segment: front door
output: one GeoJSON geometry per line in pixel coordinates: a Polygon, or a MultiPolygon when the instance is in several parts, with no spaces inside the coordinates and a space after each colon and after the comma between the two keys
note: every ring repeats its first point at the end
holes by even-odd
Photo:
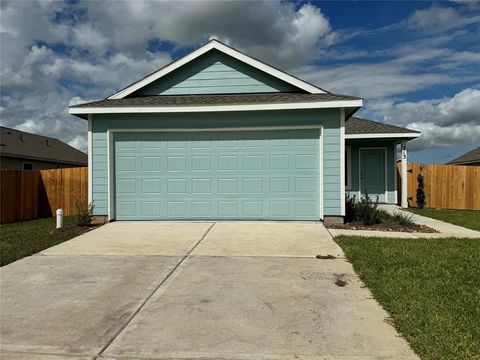
{"type": "Polygon", "coordinates": [[[386,182],[385,184],[386,173],[385,160],[386,152],[384,148],[380,148],[376,149],[360,149],[360,190],[362,194],[368,193],[374,202],[378,196],[379,202],[385,202],[386,182]]]}

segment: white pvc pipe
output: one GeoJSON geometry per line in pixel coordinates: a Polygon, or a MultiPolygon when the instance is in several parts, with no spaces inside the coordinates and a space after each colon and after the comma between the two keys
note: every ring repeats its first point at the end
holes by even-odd
{"type": "Polygon", "coordinates": [[[63,228],[63,209],[57,209],[56,212],[56,229],[63,228]]]}

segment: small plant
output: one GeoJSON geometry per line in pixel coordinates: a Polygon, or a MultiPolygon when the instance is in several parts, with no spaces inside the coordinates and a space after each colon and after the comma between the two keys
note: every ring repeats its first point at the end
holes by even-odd
{"type": "Polygon", "coordinates": [[[383,212],[378,209],[378,195],[374,203],[366,192],[361,199],[356,205],[356,215],[357,219],[361,220],[364,225],[368,226],[382,223],[382,216],[383,212]]]}
{"type": "Polygon", "coordinates": [[[417,206],[419,209],[423,209],[426,205],[424,187],[424,178],[422,174],[423,167],[421,165],[420,168],[420,172],[418,176],[417,177],[417,182],[418,184],[416,192],[416,198],[417,206]]]}
{"type": "Polygon", "coordinates": [[[77,201],[76,206],[76,225],[81,227],[90,226],[92,222],[93,215],[94,205],[93,203],[89,203],[88,206],[84,206],[80,201],[77,201]]]}
{"type": "Polygon", "coordinates": [[[407,227],[409,227],[413,225],[414,224],[413,219],[413,214],[404,213],[400,212],[395,212],[392,218],[392,219],[400,225],[407,227]]]}
{"type": "Polygon", "coordinates": [[[345,207],[345,215],[344,222],[347,223],[353,222],[356,218],[356,198],[354,194],[351,198],[348,194],[346,194],[345,207]]]}

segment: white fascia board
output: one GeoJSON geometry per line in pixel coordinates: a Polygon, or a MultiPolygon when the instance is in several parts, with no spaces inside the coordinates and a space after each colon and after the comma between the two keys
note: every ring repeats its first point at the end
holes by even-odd
{"type": "Polygon", "coordinates": [[[239,60],[288,83],[310,93],[325,93],[325,91],[292,76],[286,73],[241,53],[238,51],[216,41],[211,41],[193,52],[150,75],[138,82],[108,97],[108,99],[121,99],[162,77],[191,61],[211,50],[216,49],[239,60]]]}
{"type": "Polygon", "coordinates": [[[363,100],[346,100],[344,101],[312,102],[298,103],[266,104],[232,105],[208,106],[163,106],[115,107],[89,107],[69,108],[69,114],[75,115],[90,114],[127,113],[177,113],[200,112],[216,112],[239,111],[254,111],[277,110],[306,109],[334,108],[349,107],[362,107],[363,100]]]}
{"type": "Polygon", "coordinates": [[[345,139],[361,139],[380,138],[417,138],[421,136],[421,134],[419,133],[367,133],[363,134],[349,134],[345,135],[345,139]]]}

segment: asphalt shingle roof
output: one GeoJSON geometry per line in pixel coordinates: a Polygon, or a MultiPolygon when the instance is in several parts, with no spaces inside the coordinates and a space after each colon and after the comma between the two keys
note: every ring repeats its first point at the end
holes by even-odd
{"type": "Polygon", "coordinates": [[[480,162],[480,147],[478,147],[454,159],[447,163],[448,164],[464,164],[480,162]]]}
{"type": "Polygon", "coordinates": [[[419,133],[419,131],[412,130],[388,124],[365,119],[351,116],[346,122],[345,125],[345,134],[367,134],[390,133],[419,133]]]}
{"type": "Polygon", "coordinates": [[[70,108],[95,107],[131,107],[142,106],[146,107],[151,106],[198,106],[221,105],[268,104],[274,103],[311,102],[336,101],[343,100],[356,100],[361,99],[357,97],[327,93],[312,94],[298,93],[247,93],[243,94],[226,94],[204,95],[170,95],[136,97],[131,97],[120,99],[108,99],[72,106],[70,108]]]}
{"type": "Polygon", "coordinates": [[[34,159],[81,166],[87,166],[88,162],[88,158],[86,154],[59,140],[54,138],[38,135],[0,126],[0,156],[14,157],[26,159],[34,159]]]}

